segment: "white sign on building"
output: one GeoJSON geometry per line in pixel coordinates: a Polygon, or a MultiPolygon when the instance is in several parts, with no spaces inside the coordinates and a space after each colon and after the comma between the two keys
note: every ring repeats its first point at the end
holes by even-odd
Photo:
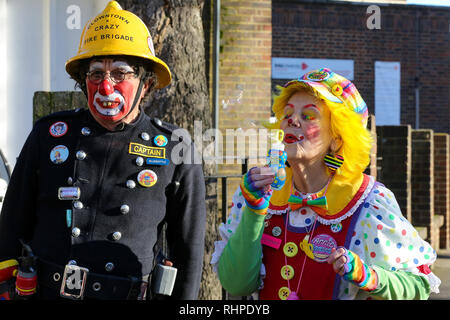
{"type": "Polygon", "coordinates": [[[295,58],[272,57],[272,79],[281,79],[290,80],[295,79],[310,71],[326,67],[350,80],[354,79],[354,60],[332,59],[317,59],[295,58]]]}
{"type": "Polygon", "coordinates": [[[375,116],[377,125],[399,125],[400,121],[401,103],[400,99],[401,79],[401,75],[400,62],[394,62],[376,61],[375,64],[375,116]]]}

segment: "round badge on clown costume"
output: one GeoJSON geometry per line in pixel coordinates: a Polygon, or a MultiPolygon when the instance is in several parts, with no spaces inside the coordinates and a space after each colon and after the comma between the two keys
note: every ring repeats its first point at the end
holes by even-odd
{"type": "Polygon", "coordinates": [[[157,180],[157,176],[155,172],[151,170],[146,169],[139,172],[137,179],[139,184],[144,187],[151,187],[156,184],[157,180]]]}
{"type": "Polygon", "coordinates": [[[54,123],[50,126],[49,131],[50,135],[54,137],[59,137],[63,136],[67,133],[68,129],[68,127],[67,123],[60,121],[54,123]]]}
{"type": "Polygon", "coordinates": [[[332,224],[330,227],[331,231],[334,233],[340,232],[341,231],[343,227],[341,223],[336,223],[338,224],[332,224]]]}
{"type": "Polygon", "coordinates": [[[313,71],[309,73],[308,73],[304,76],[306,80],[314,81],[318,82],[327,80],[330,76],[330,75],[327,71],[323,71],[323,70],[321,71],[313,71]]]}
{"type": "Polygon", "coordinates": [[[69,155],[69,151],[67,147],[63,145],[58,145],[53,148],[50,153],[50,159],[54,164],[58,164],[62,163],[66,161],[69,155]]]}
{"type": "Polygon", "coordinates": [[[337,244],[335,240],[329,235],[325,234],[320,234],[316,236],[311,240],[311,244],[313,245],[313,250],[314,260],[318,262],[326,262],[327,258],[331,255],[331,251],[333,248],[337,248],[337,244]]]}
{"type": "Polygon", "coordinates": [[[168,139],[163,135],[159,135],[154,138],[154,144],[159,147],[163,147],[167,145],[168,141],[168,139]]]}

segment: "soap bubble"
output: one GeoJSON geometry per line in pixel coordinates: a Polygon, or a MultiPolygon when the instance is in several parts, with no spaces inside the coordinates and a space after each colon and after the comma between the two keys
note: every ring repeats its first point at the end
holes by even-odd
{"type": "Polygon", "coordinates": [[[222,109],[227,112],[234,111],[235,107],[238,105],[242,104],[242,102],[244,94],[244,90],[242,85],[238,84],[234,89],[227,91],[225,95],[227,97],[223,99],[222,100],[222,109]]]}

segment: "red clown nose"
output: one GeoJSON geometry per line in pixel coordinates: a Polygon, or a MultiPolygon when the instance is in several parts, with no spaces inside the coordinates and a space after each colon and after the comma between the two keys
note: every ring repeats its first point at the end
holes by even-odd
{"type": "Polygon", "coordinates": [[[99,93],[104,96],[107,96],[113,93],[114,93],[114,89],[110,82],[107,80],[105,79],[100,83],[99,88],[99,93]]]}

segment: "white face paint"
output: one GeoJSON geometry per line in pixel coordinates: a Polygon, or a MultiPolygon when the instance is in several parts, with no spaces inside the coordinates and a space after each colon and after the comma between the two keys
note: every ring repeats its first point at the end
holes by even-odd
{"type": "Polygon", "coordinates": [[[102,95],[97,91],[94,96],[94,100],[93,104],[99,113],[105,116],[114,116],[118,114],[122,109],[124,104],[124,100],[123,96],[116,89],[112,94],[105,96],[102,95]]]}
{"type": "MultiPolygon", "coordinates": [[[[125,72],[131,72],[135,71],[133,69],[127,62],[123,61],[113,61],[110,66],[111,70],[118,69],[119,69],[125,72]]],[[[104,63],[100,61],[94,61],[96,62],[92,62],[90,66],[89,71],[101,70],[101,71],[105,69],[105,63],[104,63]]]]}

